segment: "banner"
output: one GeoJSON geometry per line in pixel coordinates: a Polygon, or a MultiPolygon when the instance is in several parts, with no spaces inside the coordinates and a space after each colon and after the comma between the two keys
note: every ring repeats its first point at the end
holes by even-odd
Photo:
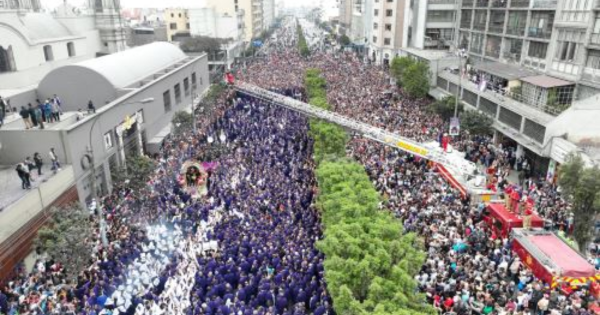
{"type": "Polygon", "coordinates": [[[460,132],[460,123],[458,117],[452,117],[450,120],[450,126],[449,135],[454,136],[458,136],[460,132]]]}
{"type": "Polygon", "coordinates": [[[549,164],[547,174],[546,179],[549,183],[553,183],[555,178],[556,170],[556,161],[555,161],[551,159],[549,164]]]}

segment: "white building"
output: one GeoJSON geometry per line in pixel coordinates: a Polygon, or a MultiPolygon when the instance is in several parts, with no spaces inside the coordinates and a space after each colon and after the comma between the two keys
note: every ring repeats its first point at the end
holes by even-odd
{"type": "Polygon", "coordinates": [[[212,7],[206,7],[208,8],[189,9],[188,12],[191,36],[206,36],[216,38],[225,39],[230,38],[237,41],[239,40],[243,41],[244,37],[244,14],[243,10],[238,10],[235,16],[230,15],[227,13],[220,13],[212,7]]]}
{"type": "Polygon", "coordinates": [[[263,0],[263,30],[266,30],[273,26],[276,17],[275,16],[275,0],[263,0]]]}
{"type": "Polygon", "coordinates": [[[244,14],[244,10],[240,9],[235,12],[237,16],[231,16],[226,13],[220,13],[212,7],[206,7],[208,8],[190,9],[188,11],[191,35],[194,36],[206,36],[220,39],[226,41],[222,46],[222,51],[218,56],[209,58],[209,66],[210,70],[221,67],[225,69],[230,69],[234,62],[236,57],[239,57],[244,47],[245,33],[244,14]]]}
{"type": "Polygon", "coordinates": [[[119,51],[125,49],[125,37],[120,35],[122,23],[114,16],[116,11],[112,5],[112,1],[98,2],[97,12],[91,9],[81,11],[74,8],[66,2],[57,9],[54,15],[39,12],[39,2],[28,0],[0,1],[0,96],[11,101],[11,105],[15,106],[35,100],[35,86],[47,73],[56,68],[96,57],[98,55],[119,51]],[[107,2],[108,8],[103,5],[107,2]]]}

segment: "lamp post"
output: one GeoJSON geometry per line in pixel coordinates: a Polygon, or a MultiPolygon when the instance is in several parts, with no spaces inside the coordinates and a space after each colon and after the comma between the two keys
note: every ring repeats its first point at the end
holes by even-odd
{"type": "MultiPolygon", "coordinates": [[[[101,113],[96,113],[92,123],[89,133],[88,151],[88,155],[90,162],[91,168],[91,194],[92,200],[94,200],[96,204],[96,210],[100,220],[100,229],[102,242],[105,247],[108,245],[108,242],[106,234],[106,225],[102,211],[100,204],[97,200],[97,193],[96,172],[95,159],[94,152],[92,144],[92,136],[94,128],[97,122],[101,116],[101,113]]],[[[138,104],[145,104],[153,102],[155,98],[147,98],[141,100],[128,103],[121,103],[116,106],[138,104]]]]}
{"type": "Polygon", "coordinates": [[[458,86],[455,98],[454,118],[457,118],[458,114],[458,103],[459,105],[460,92],[462,84],[462,80],[463,62],[463,58],[467,56],[465,49],[459,49],[461,50],[457,50],[457,54],[459,61],[459,77],[458,86]]]}

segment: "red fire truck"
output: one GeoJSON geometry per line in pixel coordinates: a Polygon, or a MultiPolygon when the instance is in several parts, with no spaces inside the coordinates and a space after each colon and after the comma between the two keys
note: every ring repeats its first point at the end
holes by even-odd
{"type": "Polygon", "coordinates": [[[518,255],[521,260],[533,273],[538,278],[554,287],[560,286],[561,289],[570,293],[570,288],[575,287],[600,280],[600,274],[597,275],[594,266],[589,263],[586,259],[552,232],[542,229],[532,229],[528,230],[516,228],[512,230],[513,241],[512,242],[513,251],[518,255]]]}
{"type": "MultiPolygon", "coordinates": [[[[522,228],[524,219],[523,217],[506,209],[503,203],[490,202],[486,207],[484,214],[484,220],[490,228],[494,230],[495,234],[499,237],[504,238],[508,238],[512,229],[517,228],[522,228]]],[[[531,214],[531,227],[536,228],[544,228],[544,220],[535,214],[531,214]]]]}

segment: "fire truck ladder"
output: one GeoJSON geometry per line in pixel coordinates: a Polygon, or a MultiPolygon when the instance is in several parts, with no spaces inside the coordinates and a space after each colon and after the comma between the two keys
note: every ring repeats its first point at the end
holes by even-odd
{"type": "Polygon", "coordinates": [[[470,176],[474,174],[476,168],[474,164],[463,159],[449,159],[447,154],[437,146],[427,146],[408,138],[389,132],[385,130],[344,116],[297,100],[247,83],[237,81],[234,87],[237,92],[295,111],[310,117],[322,119],[359,133],[363,136],[389,146],[428,160],[442,166],[447,171],[458,181],[460,185],[464,187],[470,176]]]}

